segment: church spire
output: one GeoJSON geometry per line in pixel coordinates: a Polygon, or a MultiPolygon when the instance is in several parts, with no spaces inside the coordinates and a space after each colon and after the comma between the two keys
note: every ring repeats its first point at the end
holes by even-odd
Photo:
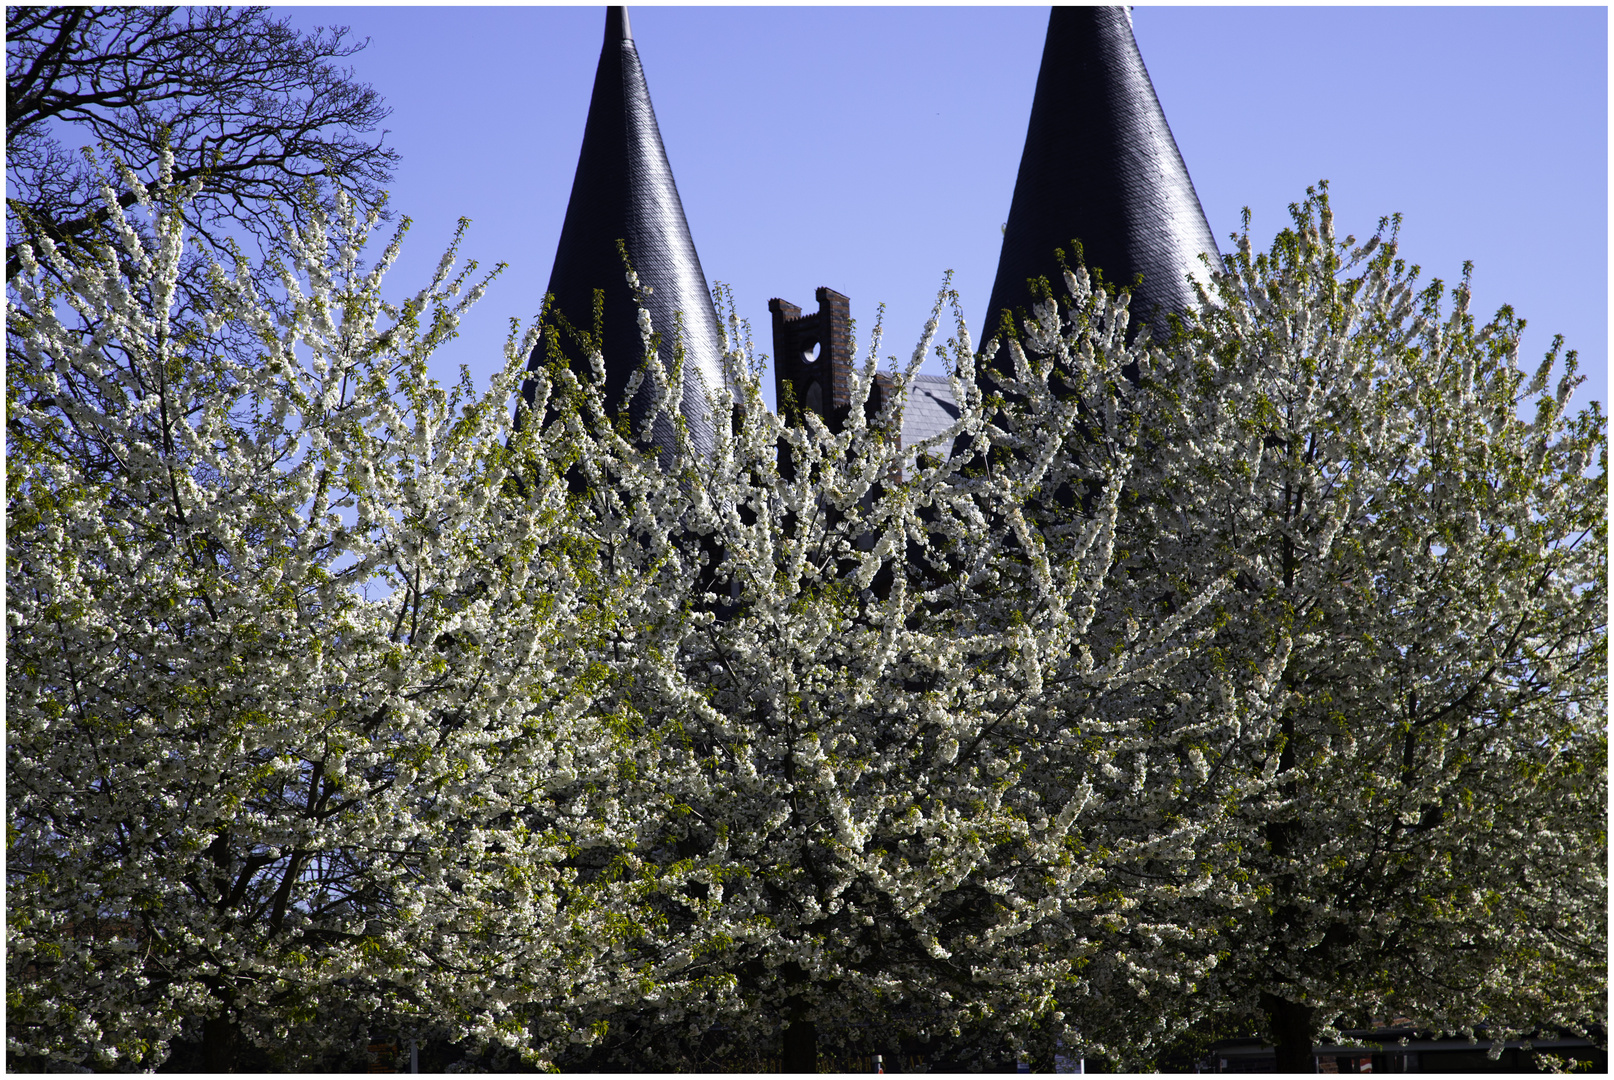
{"type": "Polygon", "coordinates": [[[1191,307],[1195,296],[1184,278],[1200,270],[1199,253],[1217,254],[1215,242],[1136,45],[1126,7],[1053,7],[1023,151],[982,340],[996,334],[1003,309],[1025,309],[1031,301],[1027,280],[1045,276],[1062,293],[1055,248],[1071,253],[1070,241],[1080,240],[1086,267],[1102,269],[1105,281],[1124,287],[1143,274],[1130,306],[1134,323],[1191,307]]]}
{"type": "MultiPolygon", "coordinates": [[[[556,311],[580,331],[592,330],[594,291],[604,291],[603,353],[606,371],[604,390],[608,409],[621,405],[628,380],[642,363],[642,346],[633,297],[626,282],[617,244],[621,239],[642,285],[652,290],[645,304],[662,339],[661,359],[671,367],[676,313],[683,315],[684,351],[682,409],[691,441],[698,452],[709,452],[714,442],[706,395],[721,385],[723,376],[716,316],[664,148],[625,7],[608,8],[605,33],[576,172],[548,288],[556,311]]],[[[646,380],[627,407],[636,429],[649,409],[655,389],[646,380]]],[[[673,444],[673,426],[664,420],[657,424],[653,438],[664,450],[673,444]]],[[[542,363],[541,353],[534,353],[532,367],[542,363]]],[[[569,355],[575,350],[562,334],[569,355]]]]}

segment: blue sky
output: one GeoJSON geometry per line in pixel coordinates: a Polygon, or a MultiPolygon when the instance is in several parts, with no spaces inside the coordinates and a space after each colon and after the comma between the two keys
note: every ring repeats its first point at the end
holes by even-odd
{"type": "MultiPolygon", "coordinates": [[[[1224,245],[1248,205],[1257,246],[1269,242],[1309,184],[1328,178],[1339,227],[1365,239],[1381,215],[1403,212],[1402,255],[1450,284],[1473,259],[1476,311],[1511,303],[1529,322],[1520,364],[1532,370],[1555,332],[1579,352],[1589,382],[1576,399],[1607,400],[1607,11],[1603,8],[1137,7],[1133,22],[1140,49],[1218,241],[1224,245]]],[[[767,300],[775,295],[809,308],[819,284],[849,295],[863,344],[878,301],[887,303],[884,354],[909,357],[945,269],[952,269],[973,329],[984,313],[1016,173],[1047,21],[1047,7],[635,7],[631,23],[689,223],[709,281],[729,283],[762,351],[770,350],[767,300]]],[[[300,26],[345,25],[371,44],[350,60],[357,79],[374,85],[392,108],[389,140],[402,154],[391,205],[415,221],[388,290],[401,297],[424,284],[462,215],[473,219],[463,253],[508,268],[439,357],[438,376],[451,379],[464,362],[482,383],[497,364],[509,318],[532,319],[546,287],[574,171],[605,19],[601,7],[309,7],[277,8],[300,26]]]]}

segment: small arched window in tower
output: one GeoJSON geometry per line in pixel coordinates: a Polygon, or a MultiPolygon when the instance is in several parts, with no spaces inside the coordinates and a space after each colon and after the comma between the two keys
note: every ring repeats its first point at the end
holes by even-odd
{"type": "Polygon", "coordinates": [[[824,412],[823,407],[823,395],[820,381],[814,380],[809,386],[805,394],[804,405],[806,410],[822,416],[824,412]]]}

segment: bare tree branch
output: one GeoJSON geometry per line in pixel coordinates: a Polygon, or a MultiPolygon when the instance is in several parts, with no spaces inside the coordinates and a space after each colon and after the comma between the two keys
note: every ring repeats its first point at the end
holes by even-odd
{"type": "MultiPolygon", "coordinates": [[[[398,157],[377,130],[389,112],[378,94],[340,63],[366,44],[348,41],[346,28],[320,29],[305,35],[261,8],[199,7],[12,7],[7,9],[7,279],[19,271],[18,247],[47,238],[70,250],[98,239],[108,220],[98,169],[81,157],[83,148],[99,148],[148,182],[156,177],[164,132],[174,155],[176,180],[204,179],[204,189],[187,214],[195,228],[227,219],[261,241],[274,233],[273,207],[295,214],[306,181],[339,182],[365,206],[378,206],[398,157]]],[[[208,231],[216,246],[226,243],[222,235],[208,231]]]]}

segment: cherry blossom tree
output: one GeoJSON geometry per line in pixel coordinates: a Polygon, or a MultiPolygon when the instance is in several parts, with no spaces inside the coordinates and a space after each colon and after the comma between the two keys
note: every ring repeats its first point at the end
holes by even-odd
{"type": "Polygon", "coordinates": [[[362,247],[375,222],[344,199],[288,228],[279,296],[261,295],[262,268],[214,269],[206,317],[174,319],[187,196],[167,175],[151,190],[124,176],[150,228],[136,230],[110,187],[103,195],[123,246],[76,265],[25,246],[7,301],[24,360],[8,368],[8,1054],[28,1067],[151,1067],[178,1050],[201,1068],[341,1066],[369,1041],[404,1032],[460,1048],[467,1064],[610,1065],[817,1064],[819,1052],[931,1045],[962,1066],[1007,1053],[1046,1063],[1058,1047],[1142,1067],[1200,1018],[1266,1011],[1280,1028],[1298,1011],[1307,1040],[1347,1009],[1405,1010],[1436,1027],[1593,1021],[1600,888],[1602,595],[1601,417],[1562,417],[1567,382],[1528,426],[1515,418],[1514,324],[1434,319],[1437,290],[1418,308],[1389,245],[1336,244],[1320,198],[1268,256],[1237,255],[1172,342],[1127,341],[1127,303],[1070,272],[1064,308],[1044,296],[1023,328],[977,355],[962,321],[948,351],[960,418],[920,448],[902,448],[900,407],[947,298],[881,408],[868,408],[879,332],[843,428],[787,424],[762,406],[759,362],[731,311],[713,451],[651,437],[680,427],[679,327],[640,326],[657,405],[638,430],[601,400],[601,342],[547,325],[524,336],[487,392],[439,389],[425,366],[479,292],[450,250],[430,287],[394,306],[380,292],[397,241],[370,267],[362,247]],[[508,411],[523,377],[532,404],[508,411]]]}
{"type": "Polygon", "coordinates": [[[1236,809],[1224,821],[1217,885],[1194,898],[1204,924],[1221,928],[1223,960],[1202,986],[1222,1017],[1259,1016],[1279,1048],[1279,1069],[1312,1071],[1311,1044],[1321,1035],[1405,1016],[1427,1030],[1505,1036],[1606,1024],[1606,428],[1596,402],[1571,416],[1564,405],[1580,379],[1558,341],[1531,378],[1516,366],[1521,321],[1507,308],[1481,327],[1469,312],[1467,267],[1447,310],[1439,280],[1418,292],[1388,219],[1365,245],[1335,235],[1325,187],[1294,208],[1294,225],[1258,254],[1245,233],[1173,343],[1153,354],[1137,398],[1153,468],[1136,474],[1122,533],[1134,569],[1174,604],[1223,572],[1237,575],[1221,602],[1217,638],[1177,672],[1184,690],[1281,651],[1281,723],[1202,750],[1217,772],[1238,774],[1236,809]]]}
{"type": "Polygon", "coordinates": [[[1224,809],[1205,793],[1205,758],[1191,747],[1229,742],[1242,725],[1270,720],[1271,666],[1197,697],[1177,693],[1173,671],[1211,630],[1209,606],[1231,578],[1209,580],[1172,612],[1158,609],[1115,549],[1119,498],[1144,458],[1124,402],[1125,369],[1140,353],[1126,342],[1125,302],[1093,290],[1080,296],[1080,329],[1055,361],[1037,362],[1014,344],[1010,397],[985,397],[975,384],[973,346],[961,321],[949,354],[961,416],[953,428],[906,452],[895,437],[906,384],[929,349],[935,319],[877,415],[867,409],[878,340],[854,385],[849,423],[837,433],[812,416],[795,428],[765,409],[744,325],[728,317],[728,390],[713,404],[735,420],[708,459],[681,448],[665,477],[644,455],[621,452],[580,463],[608,557],[657,573],[660,609],[624,618],[602,664],[613,675],[645,805],[671,809],[637,850],[618,853],[623,872],[654,882],[677,870],[693,886],[661,895],[664,907],[624,949],[623,962],[644,972],[655,994],[629,996],[576,1066],[755,1064],[779,1054],[787,1071],[815,1068],[819,1053],[922,1048],[965,1066],[1005,1053],[1050,1060],[1055,1046],[1141,1062],[1169,1031],[1167,1000],[1192,998],[1216,958],[1210,934],[1177,918],[1182,898],[1212,886],[1195,852],[1224,809]],[[1054,492],[1085,491],[1053,516],[1054,492]]]}
{"type": "MultiPolygon", "coordinates": [[[[785,427],[764,409],[746,349],[730,350],[734,386],[712,405],[740,419],[712,457],[651,447],[600,402],[598,341],[582,379],[563,358],[534,372],[531,410],[508,414],[531,334],[485,394],[438,389],[425,365],[477,294],[450,250],[430,287],[396,307],[379,290],[397,241],[370,267],[361,250],[375,222],[344,199],[287,230],[281,295],[267,302],[253,266],[215,270],[205,319],[175,319],[189,187],[175,187],[170,169],[154,189],[123,175],[150,227],[137,230],[109,185],[103,196],[123,246],[75,267],[42,240],[7,297],[25,361],[8,369],[8,1053],[20,1066],[152,1067],[178,1049],[195,1068],[330,1066],[393,1031],[517,1052],[541,1065],[579,1043],[601,1054],[694,1053],[713,1029],[736,1051],[861,1039],[853,1022],[879,1014],[913,1037],[971,1030],[1014,1050],[1042,1028],[1077,1038],[1056,997],[1097,986],[1106,1009],[1160,985],[1187,991],[1214,958],[1189,929],[1156,918],[1157,896],[1207,885],[1189,858],[1201,825],[1148,754],[1234,722],[1233,693],[1144,722],[1196,635],[1214,583],[1172,618],[1138,624],[1113,569],[1114,498],[1137,447],[1119,422],[1083,458],[994,454],[1005,448],[1069,445],[1077,413],[1047,392],[1047,370],[1024,371],[1027,406],[992,420],[971,384],[968,336],[956,348],[967,455],[904,462],[892,411],[843,433],[785,427]],[[1049,479],[1088,481],[1110,494],[1050,545],[1021,511],[1049,479]],[[1167,872],[1127,890],[1116,875],[1147,863],[1167,872]],[[780,475],[781,439],[797,467],[780,475]]],[[[1108,386],[1125,357],[1122,311],[1097,295],[1102,347],[1069,377],[1108,386]]],[[[669,415],[679,400],[677,363],[656,375],[669,415]]]]}
{"type": "Polygon", "coordinates": [[[148,227],[137,232],[110,187],[102,194],[124,246],[70,266],[45,239],[8,292],[8,319],[27,350],[8,370],[7,465],[8,1056],[19,1067],[151,1068],[178,1049],[196,1069],[335,1067],[403,1027],[468,1045],[517,1043],[539,1060],[571,1030],[511,1021],[510,1006],[547,994],[575,1004],[615,976],[592,963],[625,885],[577,875],[577,849],[613,837],[612,814],[585,791],[557,809],[557,778],[612,770],[610,731],[591,705],[595,644],[625,576],[601,567],[568,513],[567,463],[588,451],[573,411],[513,434],[509,406],[529,346],[511,340],[506,368],[484,395],[437,387],[425,363],[480,291],[449,251],[430,286],[398,306],[384,302],[379,285],[398,240],[370,267],[360,257],[375,220],[344,198],[288,231],[279,302],[264,304],[251,266],[215,270],[206,322],[172,320],[184,256],[184,206],[196,186],[175,187],[169,162],[157,187],[123,176],[148,227]],[[35,262],[53,260],[64,289],[35,262]],[[243,361],[241,335],[258,343],[243,361]]]}

